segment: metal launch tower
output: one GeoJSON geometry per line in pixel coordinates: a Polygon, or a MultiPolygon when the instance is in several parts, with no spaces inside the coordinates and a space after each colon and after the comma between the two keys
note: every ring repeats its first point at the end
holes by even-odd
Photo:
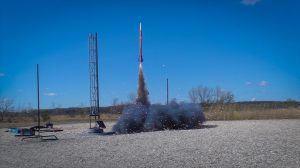
{"type": "Polygon", "coordinates": [[[90,33],[88,42],[90,43],[88,44],[89,50],[89,63],[90,83],[90,112],[89,116],[90,122],[90,129],[91,127],[92,118],[94,118],[95,122],[100,119],[100,115],[99,96],[99,89],[98,70],[98,36],[97,32],[94,34],[90,33]]]}

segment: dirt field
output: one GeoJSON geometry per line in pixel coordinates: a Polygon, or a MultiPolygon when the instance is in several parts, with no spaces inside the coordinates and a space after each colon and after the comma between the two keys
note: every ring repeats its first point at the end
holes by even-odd
{"type": "MultiPolygon", "coordinates": [[[[56,134],[60,140],[42,142],[35,140],[21,141],[20,137],[15,137],[4,129],[0,129],[0,168],[17,168],[22,167],[26,168],[45,167],[151,167],[259,167],[299,167],[300,163],[300,120],[251,120],[247,121],[216,121],[206,122],[207,128],[191,130],[179,130],[150,132],[126,135],[114,135],[106,136],[94,135],[87,133],[88,123],[55,125],[65,130],[56,134]]],[[[109,128],[105,131],[109,131],[114,123],[106,123],[109,128]]]]}

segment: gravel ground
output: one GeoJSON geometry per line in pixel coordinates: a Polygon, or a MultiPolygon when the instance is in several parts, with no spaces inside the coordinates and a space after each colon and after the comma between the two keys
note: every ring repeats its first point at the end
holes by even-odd
{"type": "MultiPolygon", "coordinates": [[[[21,141],[20,137],[15,137],[9,133],[5,132],[5,129],[0,129],[0,168],[17,168],[22,167],[26,168],[43,167],[106,167],[189,167],[291,167],[300,168],[300,120],[260,120],[258,121],[212,121],[205,124],[208,128],[203,129],[163,131],[140,133],[136,134],[103,136],[88,134],[87,131],[88,124],[74,124],[56,125],[65,130],[62,132],[54,133],[58,136],[59,140],[42,142],[34,140],[21,141]]],[[[114,123],[106,123],[110,130],[114,123]]]]}

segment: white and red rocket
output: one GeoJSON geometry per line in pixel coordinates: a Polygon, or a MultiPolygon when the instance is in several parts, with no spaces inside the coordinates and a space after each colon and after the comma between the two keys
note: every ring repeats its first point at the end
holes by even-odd
{"type": "Polygon", "coordinates": [[[142,50],[142,25],[140,21],[139,34],[139,46],[140,44],[139,49],[139,59],[140,65],[143,61],[142,50]]]}

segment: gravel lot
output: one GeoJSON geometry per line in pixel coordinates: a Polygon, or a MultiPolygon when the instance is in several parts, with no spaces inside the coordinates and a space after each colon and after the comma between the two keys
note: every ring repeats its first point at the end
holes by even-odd
{"type": "MultiPolygon", "coordinates": [[[[189,130],[179,130],[150,132],[126,135],[119,135],[103,136],[88,134],[87,131],[89,124],[75,124],[55,125],[65,130],[62,132],[55,133],[60,140],[42,142],[34,140],[21,141],[20,137],[16,137],[2,129],[0,131],[0,168],[9,168],[60,167],[123,167],[206,167],[289,167],[300,168],[300,120],[260,120],[258,121],[214,121],[208,122],[204,125],[209,125],[209,128],[189,130]]],[[[109,131],[114,123],[106,123],[109,128],[105,131],[109,131]]]]}

